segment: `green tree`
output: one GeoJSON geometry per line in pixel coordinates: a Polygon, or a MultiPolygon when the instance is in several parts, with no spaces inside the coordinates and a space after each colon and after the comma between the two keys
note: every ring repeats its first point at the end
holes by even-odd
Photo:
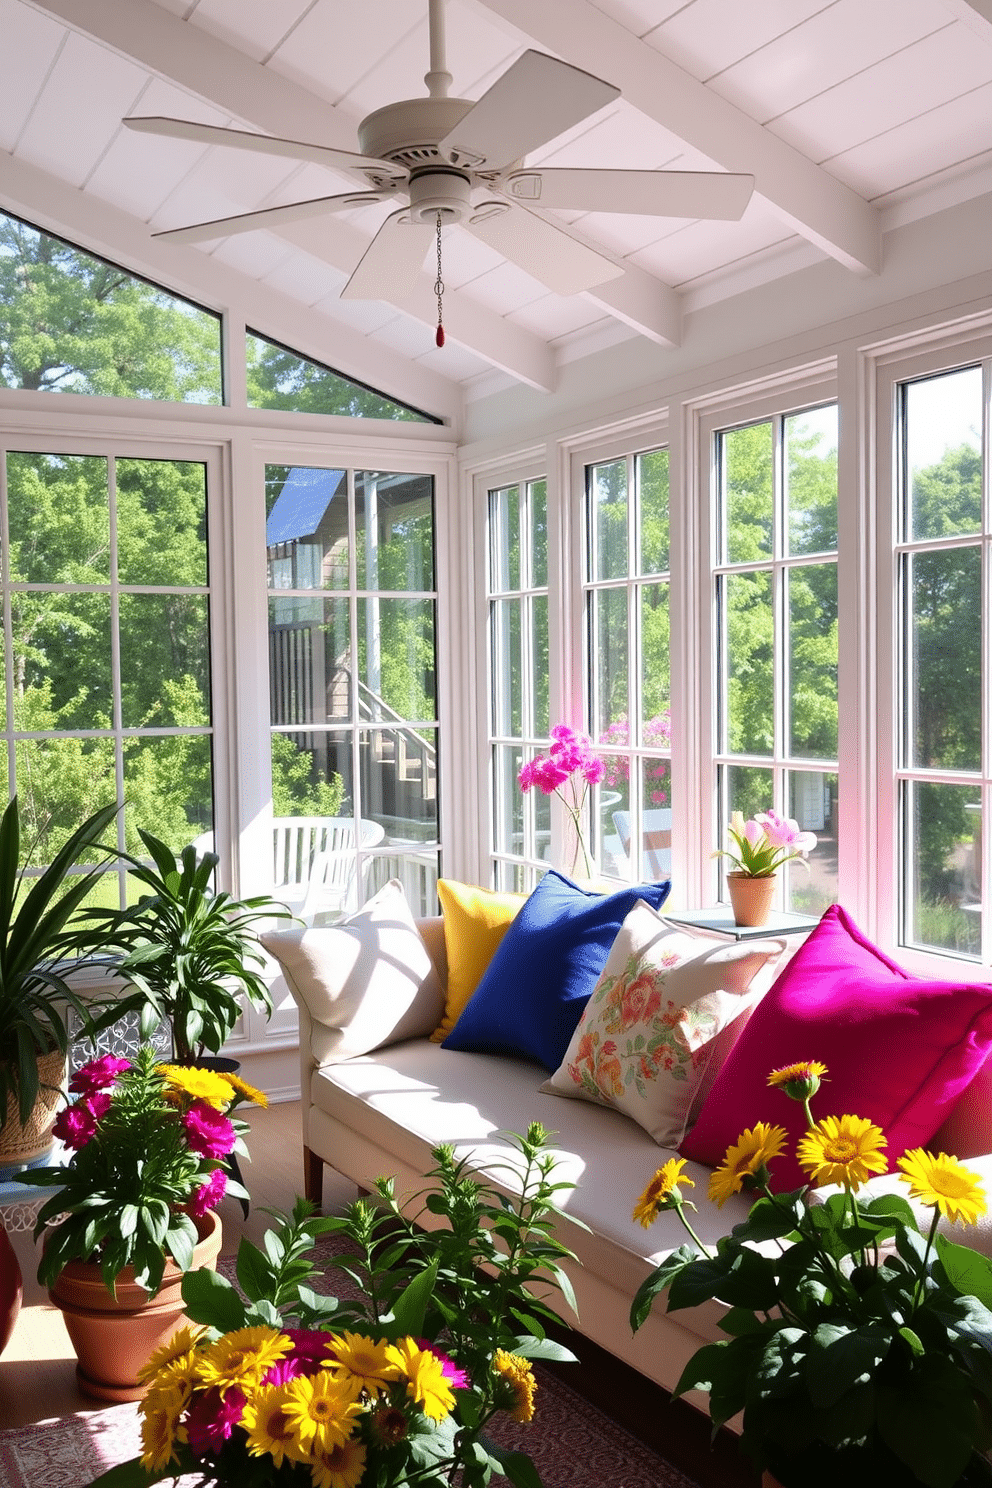
{"type": "Polygon", "coordinates": [[[246,338],[247,378],[247,399],[249,407],[284,410],[291,412],[388,419],[398,421],[434,422],[427,415],[389,399],[371,389],[349,380],[331,369],[257,335],[249,333],[246,338]]]}

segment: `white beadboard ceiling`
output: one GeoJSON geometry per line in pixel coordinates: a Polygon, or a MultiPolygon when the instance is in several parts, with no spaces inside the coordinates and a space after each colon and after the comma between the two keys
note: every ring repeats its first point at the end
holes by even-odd
{"type": "MultiPolygon", "coordinates": [[[[428,258],[415,293],[400,303],[340,299],[341,289],[393,202],[169,249],[194,284],[206,256],[229,274],[297,303],[327,339],[419,364],[429,384],[487,385],[494,373],[537,388],[553,388],[560,360],[610,340],[640,335],[672,347],[692,332],[686,313],[823,259],[847,275],[885,275],[885,228],[992,192],[992,0],[498,0],[448,0],[445,10],[451,95],[475,100],[528,48],[549,53],[620,87],[621,97],[526,159],[528,164],[749,172],[756,190],[739,222],[676,220],[627,215],[560,213],[571,232],[622,264],[621,277],[574,296],[557,295],[484,243],[453,227],[444,236],[446,346],[434,347],[434,265],[428,258]]],[[[0,153],[0,207],[15,208],[4,192],[4,173],[18,171],[18,202],[68,188],[123,215],[133,244],[157,230],[357,188],[353,180],[319,165],[136,133],[121,127],[123,116],[161,114],[357,150],[357,126],[364,116],[397,99],[424,96],[430,54],[425,0],[0,0],[0,153]]],[[[280,326],[259,325],[278,339],[280,326]]]]}

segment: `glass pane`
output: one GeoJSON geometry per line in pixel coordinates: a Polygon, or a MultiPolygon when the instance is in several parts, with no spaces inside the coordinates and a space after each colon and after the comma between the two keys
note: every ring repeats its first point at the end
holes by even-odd
{"type": "Polygon", "coordinates": [[[728,574],[724,581],[726,597],[727,749],[737,753],[771,754],[774,734],[773,613],[771,599],[771,576],[767,573],[728,574]]]}
{"type": "Polygon", "coordinates": [[[104,458],[9,452],[7,456],[9,542],[11,582],[78,584],[107,583],[110,575],[109,512],[107,462],[104,458]]]}
{"type": "Polygon", "coordinates": [[[210,723],[210,670],[208,602],[206,596],[183,594],[120,594],[121,717],[124,728],[193,727],[210,723]]]}
{"type": "Polygon", "coordinates": [[[598,713],[593,731],[598,735],[605,731],[613,721],[628,714],[628,630],[626,589],[595,591],[590,597],[594,613],[594,630],[596,650],[598,713]]]}
{"type": "Polygon", "coordinates": [[[523,855],[524,805],[526,798],[518,785],[517,778],[522,760],[522,749],[518,746],[496,746],[493,751],[494,791],[494,847],[497,852],[523,855]]]}
{"type": "Polygon", "coordinates": [[[649,882],[671,877],[671,837],[672,825],[670,765],[666,759],[644,759],[641,763],[641,794],[642,802],[639,868],[639,877],[642,882],[649,882]]]}
{"type": "Polygon", "coordinates": [[[113,718],[111,655],[111,615],[109,594],[79,594],[57,591],[12,594],[11,609],[18,685],[15,689],[15,724],[18,728],[45,729],[110,728],[113,718]]]}
{"type": "Polygon", "coordinates": [[[639,573],[644,574],[667,572],[670,563],[669,554],[670,529],[669,516],[669,454],[666,449],[638,456],[636,463],[639,494],[640,536],[639,573]]]}
{"type": "Polygon", "coordinates": [[[547,586],[548,581],[548,560],[547,499],[546,482],[541,480],[530,483],[531,527],[531,584],[535,587],[547,586]]]}
{"type": "Polygon", "coordinates": [[[207,583],[206,509],[206,467],[199,462],[120,459],[116,462],[118,577],[123,584],[202,586],[207,583]]]}
{"type": "Polygon", "coordinates": [[[347,475],[342,470],[301,467],[268,466],[266,472],[268,588],[273,589],[346,589],[349,582],[347,475]]]}
{"type": "Polygon", "coordinates": [[[29,225],[0,212],[0,300],[5,333],[0,340],[0,386],[44,392],[102,395],[216,405],[222,403],[220,317],[29,225]]]}
{"type": "Polygon", "coordinates": [[[640,608],[641,678],[642,712],[647,718],[667,709],[670,692],[670,648],[669,585],[665,583],[638,585],[638,600],[640,608]]]}
{"type": "Polygon", "coordinates": [[[981,812],[978,787],[920,783],[906,787],[908,798],[908,834],[912,855],[910,873],[911,880],[905,930],[907,942],[977,958],[981,955],[982,878],[981,871],[981,812]]]}
{"type": "Polygon", "coordinates": [[[541,737],[550,733],[550,704],[549,699],[550,677],[550,665],[548,617],[549,611],[548,598],[536,595],[531,602],[531,612],[533,619],[533,645],[532,664],[533,686],[533,731],[541,737]]]}
{"type": "Polygon", "coordinates": [[[361,711],[373,717],[389,716],[415,720],[429,720],[436,717],[434,605],[432,600],[370,599],[359,600],[357,605],[359,684],[359,705],[361,711]]]}
{"type": "MultiPolygon", "coordinates": [[[[30,854],[32,867],[48,863],[86,817],[116,798],[113,739],[86,739],[64,736],[58,738],[18,740],[15,745],[15,765],[20,827],[20,852],[22,865],[30,854]]],[[[109,842],[116,842],[116,829],[112,828],[106,837],[109,842]]]]}
{"type": "Polygon", "coordinates": [[[436,841],[438,832],[437,797],[437,731],[433,729],[394,728],[390,729],[362,729],[359,734],[361,816],[370,817],[386,826],[386,841],[436,841]]]}
{"type": "Polygon", "coordinates": [[[364,879],[363,902],[368,900],[391,879],[399,879],[403,886],[406,899],[415,917],[421,918],[435,916],[439,913],[437,882],[440,875],[438,850],[425,847],[393,852],[377,850],[376,854],[366,861],[364,879]]]}
{"type": "Polygon", "coordinates": [[[794,860],[786,866],[786,908],[811,915],[819,915],[839,898],[837,845],[838,779],[836,773],[824,774],[816,772],[797,771],[787,775],[788,813],[804,831],[811,831],[817,836],[817,845],[806,861],[810,867],[803,867],[803,860],[794,860]]]}
{"type": "Polygon", "coordinates": [[[350,624],[348,600],[276,595],[269,600],[269,662],[270,718],[273,724],[342,721],[351,718],[350,624]]]}
{"type": "Polygon", "coordinates": [[[725,558],[731,562],[747,562],[771,556],[773,549],[773,430],[770,422],[726,432],[722,437],[722,475],[724,488],[725,558]]]}
{"type": "Polygon", "coordinates": [[[908,688],[913,764],[933,767],[979,770],[981,766],[982,641],[981,628],[975,621],[981,613],[981,553],[978,546],[912,555],[909,560],[909,590],[911,610],[911,677],[908,688]]]}
{"type": "Polygon", "coordinates": [[[438,422],[429,416],[350,380],[326,366],[249,331],[246,337],[247,381],[247,401],[249,407],[278,409],[292,412],[424,422],[438,422]]]}
{"type": "Polygon", "coordinates": [[[355,487],[357,546],[357,582],[359,589],[387,591],[434,591],[433,480],[431,476],[366,472],[355,472],[355,487]]]}
{"type": "Polygon", "coordinates": [[[124,739],[123,747],[124,769],[124,817],[126,846],[133,854],[146,855],[137,833],[139,828],[150,831],[176,852],[213,828],[211,742],[209,736],[189,734],[169,737],[124,739]]]}
{"type": "Polygon", "coordinates": [[[980,531],[981,520],[982,373],[978,366],[905,385],[907,483],[909,492],[908,528],[913,540],[980,531]]]}
{"type": "Polygon", "coordinates": [[[492,605],[493,649],[493,730],[498,736],[520,736],[522,725],[521,599],[495,601],[492,605]]]}
{"type": "Polygon", "coordinates": [[[836,405],[788,417],[784,420],[786,504],[789,552],[796,555],[835,551],[837,546],[837,457],[838,417],[836,405]]]}
{"type": "MultiPolygon", "coordinates": [[[[730,845],[727,832],[733,811],[741,811],[746,818],[752,818],[756,813],[769,810],[773,804],[773,778],[771,770],[752,766],[721,766],[719,798],[722,806],[722,813],[717,823],[717,848],[723,850],[730,845]]],[[[716,859],[722,889],[719,897],[725,900],[727,895],[723,876],[735,866],[727,856],[716,859]]]]}
{"type": "Polygon", "coordinates": [[[627,529],[628,525],[627,490],[627,469],[625,460],[589,467],[589,498],[590,528],[593,538],[592,580],[626,577],[628,573],[627,529]]]}
{"type": "Polygon", "coordinates": [[[520,492],[517,486],[490,492],[491,582],[491,590],[496,593],[520,589],[520,492]]]}
{"type": "Polygon", "coordinates": [[[831,759],[836,757],[838,744],[838,625],[837,568],[835,564],[816,564],[791,569],[787,582],[787,596],[789,628],[789,652],[790,750],[793,755],[808,758],[831,759]]]}
{"type": "Polygon", "coordinates": [[[270,737],[273,802],[273,817],[314,816],[335,817],[353,815],[350,736],[344,733],[291,733],[273,732],[270,737]]]}

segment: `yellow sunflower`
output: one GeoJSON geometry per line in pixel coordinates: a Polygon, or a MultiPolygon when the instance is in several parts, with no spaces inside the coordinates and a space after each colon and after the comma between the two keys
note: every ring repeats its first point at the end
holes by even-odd
{"type": "Polygon", "coordinates": [[[657,1170],[635,1206],[632,1217],[647,1229],[663,1210],[677,1206],[682,1198],[678,1191],[681,1186],[695,1186],[694,1180],[684,1174],[685,1159],[669,1159],[657,1170]]]}
{"type": "Polygon", "coordinates": [[[865,1118],[846,1115],[841,1117],[828,1116],[816,1123],[800,1140],[797,1150],[798,1162],[808,1174],[813,1185],[840,1184],[855,1193],[869,1178],[872,1173],[885,1173],[888,1165],[882,1150],[888,1143],[880,1128],[865,1118]]]}
{"type": "Polygon", "coordinates": [[[406,1337],[387,1348],[388,1361],[395,1364],[407,1381],[407,1393],[414,1402],[418,1404],[429,1419],[439,1421],[448,1415],[454,1406],[455,1398],[451,1385],[445,1377],[442,1364],[435,1354],[419,1348],[412,1338],[406,1337]]]}
{"type": "Polygon", "coordinates": [[[955,1157],[942,1154],[930,1154],[920,1148],[904,1153],[898,1160],[898,1165],[902,1170],[901,1179],[909,1184],[911,1196],[927,1206],[936,1208],[944,1218],[954,1222],[960,1219],[964,1224],[973,1224],[988,1210],[980,1176],[959,1163],[955,1157]]]}
{"type": "Polygon", "coordinates": [[[258,1385],[271,1366],[293,1349],[292,1341],[276,1329],[264,1325],[231,1331],[199,1353],[197,1373],[200,1381],[207,1386],[217,1387],[222,1395],[230,1388],[235,1385],[247,1391],[258,1385]]]}
{"type": "Polygon", "coordinates": [[[310,1457],[313,1488],[357,1488],[364,1473],[366,1458],[366,1448],[355,1438],[325,1449],[317,1449],[310,1457]]]}
{"type": "Polygon", "coordinates": [[[213,1071],[196,1068],[164,1064],[157,1067],[173,1093],[186,1096],[192,1100],[201,1099],[220,1111],[225,1111],[233,1099],[232,1086],[224,1076],[213,1071]]]}
{"type": "Polygon", "coordinates": [[[745,1130],[734,1145],[728,1148],[723,1163],[711,1175],[708,1191],[709,1199],[721,1207],[731,1195],[740,1192],[745,1185],[751,1186],[760,1179],[770,1160],[779,1154],[785,1142],[787,1134],[783,1128],[759,1121],[754,1128],[745,1130]]]}
{"type": "Polygon", "coordinates": [[[384,1340],[371,1339],[359,1334],[346,1332],[334,1337],[332,1345],[336,1358],[332,1368],[352,1397],[357,1398],[363,1390],[375,1395],[384,1393],[389,1385],[402,1377],[402,1369],[389,1354],[390,1345],[384,1340]]]}
{"type": "Polygon", "coordinates": [[[507,1410],[513,1420],[522,1423],[530,1422],[534,1415],[534,1397],[537,1387],[530,1363],[526,1359],[499,1348],[493,1357],[492,1369],[500,1378],[500,1388],[497,1394],[497,1403],[507,1410]]]}
{"type": "Polygon", "coordinates": [[[142,1452],[141,1462],[148,1472],[161,1471],[175,1456],[175,1443],[185,1440],[185,1431],[179,1424],[186,1402],[185,1392],[174,1386],[152,1386],[140,1403],[142,1452]]]}
{"type": "Polygon", "coordinates": [[[255,1104],[263,1109],[267,1109],[269,1103],[267,1095],[232,1072],[223,1072],[222,1077],[233,1089],[236,1095],[255,1104]]]}
{"type": "Polygon", "coordinates": [[[802,1101],[809,1100],[819,1089],[821,1080],[827,1073],[827,1066],[815,1061],[801,1061],[773,1071],[769,1074],[767,1084],[772,1087],[783,1089],[790,1098],[802,1101]]]}
{"type": "Polygon", "coordinates": [[[294,1463],[309,1460],[302,1449],[298,1431],[294,1427],[286,1408],[289,1397],[289,1383],[258,1389],[243,1408],[240,1425],[247,1431],[247,1451],[254,1456],[270,1455],[276,1468],[280,1468],[285,1458],[294,1463]]]}
{"type": "Polygon", "coordinates": [[[352,1434],[355,1416],[359,1414],[361,1407],[341,1381],[326,1370],[314,1376],[301,1376],[286,1383],[286,1398],[282,1407],[294,1439],[299,1445],[300,1450],[312,1458],[316,1452],[325,1452],[335,1446],[343,1445],[352,1434]]]}
{"type": "Polygon", "coordinates": [[[194,1351],[197,1340],[202,1336],[204,1329],[194,1330],[184,1324],[165,1344],[154,1351],[146,1363],[139,1370],[136,1377],[139,1383],[147,1383],[162,1369],[184,1361],[194,1351]]]}

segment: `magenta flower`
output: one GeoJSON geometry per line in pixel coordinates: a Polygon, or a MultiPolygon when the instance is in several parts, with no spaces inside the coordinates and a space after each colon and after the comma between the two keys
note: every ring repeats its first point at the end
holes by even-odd
{"type": "Polygon", "coordinates": [[[80,1067],[69,1080],[69,1088],[72,1092],[86,1095],[103,1090],[115,1083],[118,1075],[131,1068],[131,1061],[107,1054],[80,1067]]]}
{"type": "Polygon", "coordinates": [[[457,1389],[469,1388],[470,1380],[466,1371],[459,1366],[442,1350],[433,1343],[426,1339],[419,1338],[415,1341],[420,1349],[433,1355],[442,1366],[442,1374],[452,1388],[457,1389]]]}
{"type": "Polygon", "coordinates": [[[220,1451],[239,1423],[245,1402],[245,1394],[236,1386],[230,1386],[222,1397],[220,1389],[212,1388],[194,1397],[186,1418],[189,1445],[197,1455],[220,1451]]]}
{"type": "Polygon", "coordinates": [[[202,1219],[207,1212],[216,1207],[226,1193],[227,1175],[222,1167],[212,1170],[207,1181],[191,1195],[187,1205],[190,1216],[194,1219],[202,1219]]]}
{"type": "Polygon", "coordinates": [[[86,1102],[80,1101],[62,1110],[56,1118],[52,1128],[53,1136],[66,1147],[74,1151],[79,1150],[90,1141],[96,1130],[97,1117],[86,1102]]]}
{"type": "Polygon", "coordinates": [[[182,1119],[186,1131],[188,1145],[192,1151],[209,1158],[222,1158],[232,1151],[236,1140],[235,1129],[227,1117],[203,1100],[196,1100],[183,1115],[182,1119]]]}
{"type": "Polygon", "coordinates": [[[594,750],[589,736],[562,723],[551,728],[551,743],[547,755],[540,755],[522,765],[518,774],[518,782],[524,793],[536,786],[546,795],[557,794],[569,812],[585,863],[586,873],[591,873],[591,866],[582,831],[582,813],[588,786],[601,783],[606,773],[605,763],[594,750]],[[576,780],[577,775],[583,782],[580,790],[576,780]],[[563,789],[568,784],[569,796],[563,789]]]}
{"type": "Polygon", "coordinates": [[[286,1327],[281,1329],[282,1333],[291,1339],[293,1346],[292,1352],[281,1362],[291,1361],[299,1366],[298,1372],[309,1373],[314,1372],[336,1357],[333,1345],[333,1335],[329,1332],[316,1329],[299,1329],[286,1327]]]}

